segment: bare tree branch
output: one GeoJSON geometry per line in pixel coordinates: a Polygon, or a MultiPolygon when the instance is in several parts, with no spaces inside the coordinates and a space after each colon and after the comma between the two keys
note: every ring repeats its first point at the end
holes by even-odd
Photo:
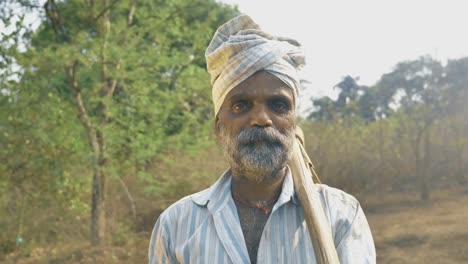
{"type": "Polygon", "coordinates": [[[94,129],[89,118],[88,112],[85,106],[81,96],[81,91],[78,83],[76,80],[76,73],[78,62],[76,59],[71,66],[67,67],[68,84],[73,96],[78,113],[79,118],[86,131],[88,137],[88,141],[94,152],[98,153],[99,148],[98,143],[94,129]]]}
{"type": "Polygon", "coordinates": [[[105,6],[103,10],[93,19],[96,21],[100,19],[100,17],[101,17],[113,6],[121,0],[116,0],[112,2],[109,5],[105,6]]]}
{"type": "Polygon", "coordinates": [[[134,14],[136,10],[136,0],[130,0],[131,4],[130,10],[128,15],[127,22],[127,26],[131,26],[133,22],[133,20],[134,14]]]}
{"type": "Polygon", "coordinates": [[[134,220],[136,220],[136,209],[135,202],[132,195],[131,194],[124,181],[119,177],[117,177],[118,180],[125,192],[130,203],[131,208],[132,212],[132,217],[133,215],[134,220]]]}
{"type": "Polygon", "coordinates": [[[62,41],[70,42],[70,37],[67,32],[66,28],[64,27],[62,19],[60,15],[59,10],[55,1],[56,0],[46,0],[48,1],[44,4],[45,12],[46,10],[46,15],[50,20],[52,24],[54,30],[59,40],[64,40],[62,41]]]}

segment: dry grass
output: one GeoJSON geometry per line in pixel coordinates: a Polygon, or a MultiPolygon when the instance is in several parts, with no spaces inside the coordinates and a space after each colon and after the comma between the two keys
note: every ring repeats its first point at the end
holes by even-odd
{"type": "MultiPolygon", "coordinates": [[[[386,194],[382,196],[373,196],[359,197],[365,211],[372,230],[376,245],[379,264],[430,263],[468,263],[468,201],[468,194],[460,188],[433,192],[430,200],[425,202],[419,200],[418,194],[386,194]]],[[[147,263],[146,255],[149,237],[149,232],[143,232],[128,236],[125,243],[121,245],[105,246],[92,249],[86,241],[71,241],[66,245],[59,246],[52,248],[34,248],[28,256],[11,254],[6,263],[108,263],[147,263]]]]}
{"type": "Polygon", "coordinates": [[[147,250],[149,237],[145,234],[137,238],[135,237],[129,239],[125,245],[112,245],[95,247],[91,247],[87,241],[70,241],[70,243],[51,248],[35,248],[28,254],[10,254],[5,261],[0,263],[23,264],[98,264],[103,264],[112,263],[116,264],[137,263],[147,263],[147,250]]]}
{"type": "Polygon", "coordinates": [[[418,194],[393,194],[382,197],[373,197],[372,201],[364,205],[364,209],[368,208],[367,216],[370,224],[376,245],[379,264],[390,263],[394,264],[401,263],[468,263],[468,216],[468,194],[461,189],[446,190],[434,192],[430,200],[425,202],[418,200],[418,194]]]}

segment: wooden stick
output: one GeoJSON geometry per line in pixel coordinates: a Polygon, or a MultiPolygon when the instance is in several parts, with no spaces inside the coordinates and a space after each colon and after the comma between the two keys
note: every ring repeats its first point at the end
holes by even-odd
{"type": "Polygon", "coordinates": [[[330,225],[327,220],[319,197],[314,189],[314,185],[312,178],[313,167],[309,166],[310,159],[302,146],[301,142],[304,143],[302,131],[298,128],[296,139],[294,143],[294,148],[292,157],[289,163],[294,182],[295,190],[302,207],[304,211],[304,215],[312,242],[316,258],[318,264],[339,264],[339,261],[334,244],[330,225]]]}

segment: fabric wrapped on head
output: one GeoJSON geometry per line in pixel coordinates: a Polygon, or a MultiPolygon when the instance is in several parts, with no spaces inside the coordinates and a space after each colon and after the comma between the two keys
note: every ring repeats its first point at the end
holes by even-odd
{"type": "Polygon", "coordinates": [[[232,89],[252,75],[260,70],[264,70],[274,75],[281,80],[291,88],[296,102],[300,86],[300,80],[299,71],[305,64],[305,57],[300,44],[295,40],[289,38],[273,36],[261,30],[259,26],[247,15],[241,15],[230,20],[218,28],[213,38],[206,51],[205,55],[207,63],[207,70],[211,76],[212,92],[212,97],[216,116],[223,103],[226,96],[232,89]]]}

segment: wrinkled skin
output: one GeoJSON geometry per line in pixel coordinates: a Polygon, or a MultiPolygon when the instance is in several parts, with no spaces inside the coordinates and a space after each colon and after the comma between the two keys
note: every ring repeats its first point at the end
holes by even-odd
{"type": "MultiPolygon", "coordinates": [[[[262,187],[268,189],[281,183],[283,179],[287,162],[291,154],[292,144],[294,139],[295,121],[295,112],[293,91],[289,87],[276,77],[264,71],[260,71],[251,76],[228,93],[221,107],[216,119],[216,129],[218,139],[224,149],[224,153],[230,165],[234,184],[243,182],[252,187],[262,187]]],[[[258,192],[258,189],[253,191],[258,192]]]]}

